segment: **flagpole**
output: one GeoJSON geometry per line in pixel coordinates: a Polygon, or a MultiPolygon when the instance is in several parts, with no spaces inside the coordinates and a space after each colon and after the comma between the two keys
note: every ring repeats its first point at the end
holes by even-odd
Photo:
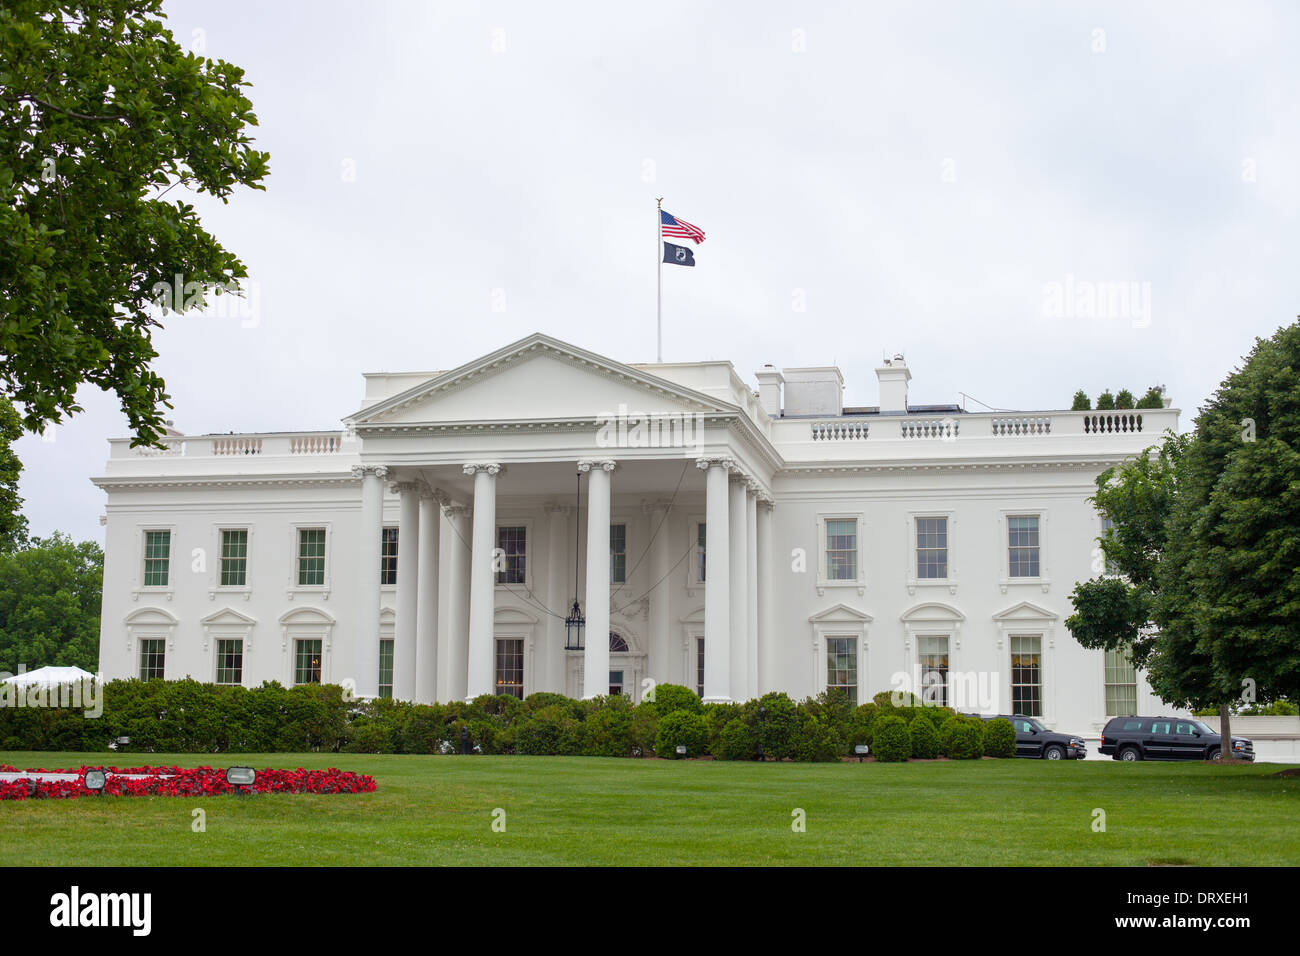
{"type": "Polygon", "coordinates": [[[661,206],[663,197],[658,197],[657,202],[656,218],[657,226],[656,260],[657,264],[657,362],[662,365],[662,259],[663,251],[661,206]]]}

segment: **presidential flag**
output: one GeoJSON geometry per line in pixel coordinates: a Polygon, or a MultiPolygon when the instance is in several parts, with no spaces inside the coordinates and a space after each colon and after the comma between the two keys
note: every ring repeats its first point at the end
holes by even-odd
{"type": "Polygon", "coordinates": [[[696,226],[679,219],[660,209],[661,223],[661,236],[689,239],[698,244],[703,242],[705,238],[704,232],[696,226]]]}
{"type": "Polygon", "coordinates": [[[693,251],[686,247],[664,242],[664,256],[662,261],[666,263],[692,267],[696,265],[693,251]]]}

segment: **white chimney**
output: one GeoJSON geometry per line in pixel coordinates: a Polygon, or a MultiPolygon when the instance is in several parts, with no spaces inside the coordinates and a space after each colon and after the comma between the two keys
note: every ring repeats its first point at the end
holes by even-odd
{"type": "Polygon", "coordinates": [[[801,416],[839,416],[842,412],[843,376],[837,367],[784,368],[784,410],[786,417],[801,416]]]}
{"type": "Polygon", "coordinates": [[[759,387],[760,403],[765,412],[772,418],[780,418],[782,406],[782,386],[785,380],[781,372],[769,364],[755,374],[759,387]]]}
{"type": "Polygon", "coordinates": [[[900,353],[892,359],[885,359],[883,365],[876,369],[879,385],[879,409],[882,414],[907,414],[908,384],[911,376],[903,357],[900,353]]]}

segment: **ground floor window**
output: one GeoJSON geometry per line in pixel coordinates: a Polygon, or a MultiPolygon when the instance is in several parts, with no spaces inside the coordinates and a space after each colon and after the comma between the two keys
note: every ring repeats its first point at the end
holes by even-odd
{"type": "Polygon", "coordinates": [[[496,694],[512,696],[523,699],[523,640],[516,638],[496,640],[496,694]]]}
{"type": "Polygon", "coordinates": [[[945,707],[949,706],[949,651],[947,635],[923,635],[918,638],[918,657],[920,672],[921,698],[926,705],[945,707]]]}
{"type": "Polygon", "coordinates": [[[697,644],[696,665],[696,673],[697,695],[703,699],[704,693],[705,655],[705,639],[701,637],[696,639],[697,644]]]}
{"type": "Polygon", "coordinates": [[[1012,635],[1010,639],[1011,645],[1011,688],[1013,713],[1029,716],[1042,716],[1042,690],[1041,639],[1040,635],[1012,635]]]}
{"type": "Polygon", "coordinates": [[[393,651],[394,643],[393,639],[381,639],[379,657],[378,696],[382,698],[391,698],[393,694],[393,651]]]}
{"type": "Polygon", "coordinates": [[[295,661],[294,684],[320,684],[322,679],[322,641],[318,639],[297,639],[295,643],[295,661]]]}
{"type": "Polygon", "coordinates": [[[216,644],[216,683],[226,685],[240,685],[242,681],[242,667],[243,643],[242,639],[217,639],[216,644]]]}
{"type": "Polygon", "coordinates": [[[1106,716],[1134,716],[1137,712],[1137,691],[1136,670],[1127,652],[1120,650],[1105,651],[1105,694],[1106,716]]]}
{"type": "Polygon", "coordinates": [[[609,670],[609,696],[620,696],[624,694],[624,672],[621,670],[609,670]]]}
{"type": "Polygon", "coordinates": [[[160,638],[156,639],[140,639],[140,680],[160,679],[164,678],[165,662],[165,640],[160,638]]]}
{"type": "Polygon", "coordinates": [[[856,704],[858,699],[857,655],[857,637],[827,637],[827,691],[838,688],[843,691],[851,702],[856,704]]]}

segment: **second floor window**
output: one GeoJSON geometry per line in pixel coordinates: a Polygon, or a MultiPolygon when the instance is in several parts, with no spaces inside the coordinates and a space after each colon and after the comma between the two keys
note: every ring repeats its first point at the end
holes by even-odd
{"type": "Polygon", "coordinates": [[[398,540],[398,527],[384,527],[382,531],[381,544],[381,585],[397,585],[398,540]]]}
{"type": "Polygon", "coordinates": [[[325,542],[326,530],[322,528],[303,528],[299,530],[298,569],[297,580],[299,586],[323,586],[325,578],[325,542]]]}
{"type": "Polygon", "coordinates": [[[169,579],[170,530],[152,530],[145,532],[145,546],[143,576],[143,586],[148,587],[167,587],[169,579]]]}
{"type": "Polygon", "coordinates": [[[626,524],[615,524],[610,526],[610,582],[619,584],[626,583],[627,567],[626,524]]]}
{"type": "Polygon", "coordinates": [[[1039,515],[1008,516],[1009,577],[1040,577],[1040,544],[1039,515]]]}
{"type": "Polygon", "coordinates": [[[828,519],[826,523],[826,577],[830,580],[857,580],[857,519],[828,519]]]}
{"type": "Polygon", "coordinates": [[[946,517],[916,518],[916,573],[918,579],[946,579],[948,575],[948,542],[946,517]]]}
{"type": "Polygon", "coordinates": [[[702,582],[706,581],[706,524],[702,522],[697,525],[696,548],[696,565],[698,580],[702,582]]]}
{"type": "Polygon", "coordinates": [[[242,587],[246,585],[246,578],[248,551],[248,529],[226,529],[221,532],[221,553],[220,584],[224,587],[242,587]]]}
{"type": "Polygon", "coordinates": [[[498,528],[498,548],[501,552],[496,580],[498,584],[526,584],[526,526],[503,526],[498,528]]]}
{"type": "Polygon", "coordinates": [[[1120,650],[1107,650],[1105,654],[1104,671],[1106,716],[1131,716],[1137,714],[1137,684],[1135,668],[1127,652],[1120,650]]]}

